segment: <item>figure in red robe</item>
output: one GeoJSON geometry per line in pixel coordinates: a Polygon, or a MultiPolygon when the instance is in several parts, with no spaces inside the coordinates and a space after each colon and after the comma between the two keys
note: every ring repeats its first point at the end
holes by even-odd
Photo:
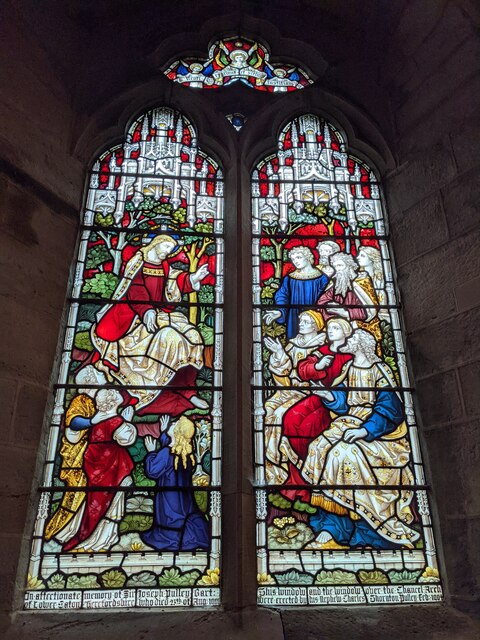
{"type": "Polygon", "coordinates": [[[208,265],[203,265],[194,273],[187,273],[171,267],[167,258],[176,247],[176,242],[170,235],[159,235],[147,246],[139,250],[127,263],[124,275],[113,296],[113,303],[102,309],[92,330],[92,341],[96,349],[93,361],[96,367],[106,373],[109,378],[123,386],[128,385],[130,394],[136,398],[136,415],[161,414],[176,416],[193,407],[207,408],[207,403],[197,395],[194,387],[197,371],[203,367],[204,344],[201,335],[182,312],[177,310],[174,303],[181,302],[183,294],[199,290],[201,281],[208,275],[208,265]]]}
{"type": "Polygon", "coordinates": [[[80,551],[91,552],[109,549],[119,540],[118,525],[124,513],[124,492],[116,490],[131,483],[130,475],[134,467],[133,461],[126,447],[134,444],[137,434],[135,427],[116,412],[123,403],[122,395],[116,390],[110,389],[100,389],[96,395],[95,402],[97,413],[93,416],[88,436],[88,441],[83,460],[83,469],[87,482],[86,499],[82,505],[83,513],[77,532],[63,547],[64,551],[80,551]]]}
{"type": "MultiPolygon", "coordinates": [[[[330,412],[324,405],[320,397],[313,393],[295,404],[286,412],[283,422],[283,435],[298,458],[295,465],[290,459],[288,466],[289,473],[284,485],[305,485],[305,481],[299,470],[307,455],[310,443],[329,427],[331,420],[330,412]]],[[[324,386],[329,387],[338,377],[342,371],[344,364],[353,358],[350,354],[343,353],[339,350],[346,340],[352,334],[352,327],[348,321],[338,318],[332,319],[327,322],[327,335],[328,343],[318,348],[316,352],[298,363],[297,368],[299,377],[306,382],[319,382],[324,386]]],[[[298,500],[304,503],[310,503],[311,493],[309,489],[295,488],[290,489],[286,488],[281,490],[282,495],[292,501],[298,500]]]]}

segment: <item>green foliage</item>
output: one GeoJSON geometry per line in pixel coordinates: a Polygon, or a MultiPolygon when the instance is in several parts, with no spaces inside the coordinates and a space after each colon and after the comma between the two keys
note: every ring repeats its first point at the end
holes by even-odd
{"type": "Polygon", "coordinates": [[[158,579],[159,587],[182,587],[193,586],[201,575],[201,573],[197,570],[188,571],[182,574],[177,568],[172,568],[168,569],[164,569],[158,579]]]}
{"type": "Polygon", "coordinates": [[[98,225],[104,227],[108,227],[113,225],[114,223],[114,218],[112,214],[108,214],[104,215],[99,212],[98,211],[95,215],[94,222],[98,225]]]}
{"type": "Polygon", "coordinates": [[[273,301],[274,296],[276,292],[276,288],[275,288],[270,285],[266,285],[262,287],[261,292],[261,298],[263,303],[270,302],[268,301],[273,301]]]}
{"type": "Polygon", "coordinates": [[[172,214],[172,220],[179,225],[180,225],[186,222],[186,209],[182,207],[177,208],[172,214]]]}
{"type": "Polygon", "coordinates": [[[206,491],[195,491],[194,494],[195,501],[198,507],[203,513],[207,513],[208,503],[208,492],[206,491]]]}
{"type": "Polygon", "coordinates": [[[262,260],[267,261],[272,261],[276,259],[274,247],[266,245],[262,245],[260,248],[260,256],[262,260]]]}
{"type": "Polygon", "coordinates": [[[390,323],[383,319],[380,322],[380,326],[382,334],[382,348],[383,352],[386,356],[393,357],[395,353],[395,349],[394,338],[392,327],[390,323]]]}
{"type": "Polygon", "coordinates": [[[153,523],[153,518],[152,516],[137,514],[127,514],[120,523],[119,529],[121,534],[132,532],[142,532],[147,530],[151,528],[153,523]]]}
{"type": "Polygon", "coordinates": [[[203,338],[205,345],[208,346],[213,345],[214,341],[214,329],[208,326],[204,323],[200,323],[197,327],[203,338]]]}
{"type": "Polygon", "coordinates": [[[86,269],[95,269],[106,262],[112,261],[112,256],[108,250],[105,245],[96,245],[88,251],[86,262],[86,269]]]}
{"type": "Polygon", "coordinates": [[[74,346],[78,349],[86,351],[93,351],[93,346],[91,342],[90,335],[88,331],[82,331],[77,333],[76,333],[74,341],[74,346]]]}
{"type": "Polygon", "coordinates": [[[104,273],[95,274],[94,277],[85,281],[83,289],[84,294],[93,294],[94,297],[99,296],[103,298],[110,298],[116,288],[119,277],[112,273],[104,273]]]}
{"type": "Polygon", "coordinates": [[[138,437],[135,442],[132,446],[128,447],[128,450],[132,458],[136,463],[141,461],[145,458],[147,451],[145,447],[143,438],[138,437]]]}
{"type": "Polygon", "coordinates": [[[197,231],[201,233],[210,234],[213,232],[213,224],[209,222],[199,222],[194,225],[195,232],[196,231],[197,231]]]}
{"type": "Polygon", "coordinates": [[[268,500],[271,504],[279,509],[290,509],[291,505],[292,505],[291,501],[286,498],[279,493],[268,493],[268,500]]]}
{"type": "Polygon", "coordinates": [[[276,519],[274,521],[274,526],[268,527],[268,548],[275,550],[301,549],[314,538],[313,530],[305,523],[296,521],[292,516],[291,518],[295,522],[286,524],[281,528],[275,525],[276,519]]]}
{"type": "Polygon", "coordinates": [[[209,304],[214,302],[214,287],[211,285],[202,285],[198,293],[198,301],[203,304],[209,304]]]}
{"type": "Polygon", "coordinates": [[[79,323],[82,322],[87,322],[91,323],[95,322],[96,318],[96,314],[101,307],[100,305],[90,304],[84,304],[79,307],[79,312],[78,319],[79,323]]]}
{"type": "Polygon", "coordinates": [[[297,571],[296,569],[292,569],[286,572],[274,574],[275,579],[279,585],[311,585],[313,582],[313,577],[311,574],[297,571]]]}
{"type": "Polygon", "coordinates": [[[205,250],[205,254],[209,256],[212,256],[216,254],[216,247],[215,243],[211,243],[209,244],[208,244],[205,250]]]}
{"type": "Polygon", "coordinates": [[[94,574],[72,574],[67,577],[66,589],[91,589],[100,588],[100,585],[97,580],[97,576],[94,574]]]}
{"type": "Polygon", "coordinates": [[[51,515],[52,515],[58,510],[60,505],[60,501],[59,501],[52,503],[51,508],[51,515]]]}
{"type": "Polygon", "coordinates": [[[148,587],[152,588],[157,586],[157,576],[149,571],[144,571],[133,575],[128,578],[126,585],[128,587],[148,587]]]}
{"type": "Polygon", "coordinates": [[[60,573],[56,573],[51,575],[49,579],[47,580],[47,584],[48,588],[53,590],[58,589],[66,589],[66,579],[64,575],[60,573]]]}
{"type": "Polygon", "coordinates": [[[126,584],[127,577],[124,571],[120,569],[111,569],[102,573],[99,577],[100,582],[104,588],[121,588],[126,584]]]}
{"type": "Polygon", "coordinates": [[[207,451],[204,455],[202,459],[202,467],[204,471],[208,474],[212,473],[211,472],[211,452],[207,451]]]}
{"type": "Polygon", "coordinates": [[[422,570],[414,571],[405,570],[392,570],[388,571],[388,575],[392,584],[414,584],[418,579],[422,573],[422,570]]]}
{"type": "Polygon", "coordinates": [[[391,368],[393,372],[396,372],[398,369],[397,364],[395,358],[389,356],[385,356],[384,361],[385,359],[386,364],[391,368]]]}
{"type": "MultiPolygon", "coordinates": [[[[148,487],[155,486],[155,481],[146,477],[144,469],[143,462],[136,464],[132,472],[133,482],[134,485],[142,487],[148,487]]],[[[126,532],[132,530],[137,530],[135,529],[127,529],[123,532],[126,532]]]]}
{"type": "Polygon", "coordinates": [[[303,212],[298,214],[294,210],[290,210],[288,218],[291,223],[315,224],[318,223],[318,219],[316,215],[303,212]]]}
{"type": "Polygon", "coordinates": [[[336,570],[320,570],[317,574],[315,578],[315,584],[322,585],[336,585],[359,584],[356,575],[352,572],[338,569],[336,570]]]}
{"type": "Polygon", "coordinates": [[[381,570],[361,570],[357,572],[360,583],[365,584],[377,585],[380,584],[389,584],[388,576],[381,570]]]}
{"type": "Polygon", "coordinates": [[[213,383],[213,370],[208,367],[203,367],[200,371],[197,376],[196,384],[201,387],[206,386],[211,386],[213,383]]]}
{"type": "MultiPolygon", "coordinates": [[[[269,325],[264,324],[262,327],[262,333],[267,336],[274,337],[279,337],[281,338],[285,336],[285,326],[280,324],[279,325],[276,321],[269,325]]],[[[270,353],[268,350],[268,354],[270,353]]],[[[268,355],[267,358],[268,360],[268,355]]]]}

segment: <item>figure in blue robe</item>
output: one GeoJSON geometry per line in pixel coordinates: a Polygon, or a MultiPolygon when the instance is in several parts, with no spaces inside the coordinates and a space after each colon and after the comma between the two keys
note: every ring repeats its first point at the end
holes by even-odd
{"type": "MultiPolygon", "coordinates": [[[[328,531],[339,544],[351,547],[363,547],[370,546],[375,549],[394,549],[400,546],[382,537],[363,519],[353,520],[347,515],[340,515],[326,511],[319,506],[317,513],[311,517],[310,524],[316,535],[321,531],[328,531]]],[[[366,429],[368,435],[363,438],[366,442],[371,442],[394,431],[404,420],[403,406],[396,392],[378,390],[376,396],[376,401],[371,415],[365,420],[361,426],[366,429]]],[[[337,389],[330,391],[335,398],[331,401],[323,400],[324,405],[331,411],[338,415],[345,415],[349,413],[350,407],[347,402],[348,391],[342,383],[337,389]]]]}
{"type": "Polygon", "coordinates": [[[208,550],[210,545],[208,523],[196,504],[193,493],[192,474],[192,461],[188,459],[185,466],[171,450],[171,437],[164,431],[160,436],[159,441],[160,446],[159,450],[148,453],[145,459],[145,472],[148,478],[155,480],[160,491],[155,494],[154,507],[154,518],[152,528],[140,534],[143,541],[148,545],[160,551],[191,551],[200,549],[208,550]]]}
{"type": "Polygon", "coordinates": [[[298,317],[303,307],[310,307],[315,306],[320,296],[326,288],[328,281],[328,277],[318,271],[318,277],[314,277],[310,279],[300,279],[288,275],[284,277],[278,290],[275,295],[275,303],[278,305],[296,305],[289,308],[279,306],[278,310],[281,314],[277,321],[281,324],[286,324],[286,330],[287,340],[295,337],[298,333],[298,317]]]}
{"type": "Polygon", "coordinates": [[[335,543],[352,547],[371,547],[377,549],[413,548],[420,535],[411,525],[415,519],[410,507],[413,496],[413,490],[402,489],[401,485],[413,485],[414,477],[410,465],[410,447],[407,437],[407,427],[402,399],[394,389],[397,383],[390,368],[375,355],[375,337],[364,330],[358,328],[347,341],[344,351],[355,356],[344,367],[345,382],[328,391],[318,391],[326,408],[336,416],[327,430],[311,443],[302,470],[303,477],[318,488],[312,495],[312,504],[318,508],[317,512],[310,520],[310,525],[317,535],[316,543],[320,546],[331,542],[321,534],[330,534],[335,543]]]}

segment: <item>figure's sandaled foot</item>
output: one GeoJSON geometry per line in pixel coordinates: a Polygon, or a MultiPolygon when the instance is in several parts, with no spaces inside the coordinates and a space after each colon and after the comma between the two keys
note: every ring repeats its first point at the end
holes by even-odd
{"type": "Polygon", "coordinates": [[[200,409],[208,409],[209,405],[208,402],[197,396],[193,396],[190,398],[190,402],[196,407],[200,409]]]}
{"type": "Polygon", "coordinates": [[[347,546],[341,545],[334,540],[330,533],[326,531],[321,531],[318,535],[315,540],[309,543],[305,548],[305,550],[345,550],[350,548],[347,546]]]}

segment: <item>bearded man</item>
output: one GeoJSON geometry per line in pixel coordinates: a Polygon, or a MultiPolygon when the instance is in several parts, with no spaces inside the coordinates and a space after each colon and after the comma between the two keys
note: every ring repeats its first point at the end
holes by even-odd
{"type": "MultiPolygon", "coordinates": [[[[370,324],[376,328],[378,300],[373,285],[364,276],[357,278],[358,266],[351,255],[342,252],[338,252],[330,256],[330,264],[333,270],[330,282],[325,290],[318,300],[318,305],[322,307],[321,311],[325,320],[335,317],[339,317],[356,322],[357,326],[370,330],[370,324]]],[[[370,331],[378,339],[377,330],[370,331]]]]}
{"type": "Polygon", "coordinates": [[[335,241],[329,240],[324,240],[317,243],[318,263],[316,266],[317,269],[328,276],[332,276],[333,270],[330,264],[330,257],[336,253],[340,252],[340,247],[335,241]]]}

